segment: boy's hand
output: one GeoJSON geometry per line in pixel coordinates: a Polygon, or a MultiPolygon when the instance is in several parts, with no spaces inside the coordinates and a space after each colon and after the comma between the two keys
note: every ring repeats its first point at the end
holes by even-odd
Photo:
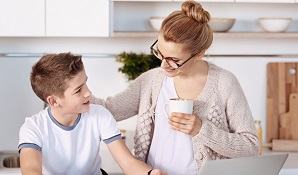
{"type": "Polygon", "coordinates": [[[159,169],[153,169],[150,174],[151,175],[168,175],[166,173],[162,173],[159,169]]]}

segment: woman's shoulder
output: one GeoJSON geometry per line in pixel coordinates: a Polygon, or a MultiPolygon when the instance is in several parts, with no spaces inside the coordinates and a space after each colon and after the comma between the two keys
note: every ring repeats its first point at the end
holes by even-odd
{"type": "Polygon", "coordinates": [[[216,83],[216,85],[214,86],[218,92],[223,95],[228,96],[232,93],[243,91],[242,90],[241,86],[235,74],[228,70],[220,67],[214,64],[210,63],[210,67],[211,71],[209,72],[214,72],[210,74],[213,74],[213,78],[209,78],[217,81],[212,81],[216,83]]]}
{"type": "Polygon", "coordinates": [[[138,82],[142,82],[142,84],[145,82],[149,83],[150,82],[154,81],[163,80],[161,79],[165,76],[164,75],[162,68],[158,67],[156,68],[154,68],[147,71],[143,73],[134,80],[134,81],[138,82]]]}
{"type": "Polygon", "coordinates": [[[163,72],[162,68],[158,67],[156,68],[154,68],[147,71],[141,74],[139,77],[152,77],[153,75],[156,76],[163,76],[164,75],[163,72]]]}
{"type": "Polygon", "coordinates": [[[215,89],[220,92],[223,93],[229,94],[234,91],[237,91],[242,88],[235,74],[228,70],[216,65],[212,63],[208,63],[209,65],[209,73],[208,77],[210,81],[209,81],[212,86],[212,87],[216,87],[215,89]]]}
{"type": "Polygon", "coordinates": [[[235,74],[230,71],[226,69],[216,65],[213,63],[208,62],[210,75],[208,76],[216,76],[216,78],[217,78],[219,82],[223,82],[224,83],[225,81],[225,84],[229,82],[233,82],[238,80],[237,79],[235,75],[235,74]]]}

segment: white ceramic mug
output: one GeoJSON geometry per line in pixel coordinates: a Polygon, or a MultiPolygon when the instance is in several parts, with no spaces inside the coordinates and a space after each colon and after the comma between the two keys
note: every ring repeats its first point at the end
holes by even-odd
{"type": "Polygon", "coordinates": [[[169,117],[170,116],[172,112],[177,112],[181,113],[192,114],[193,112],[193,100],[183,99],[177,98],[173,98],[169,100],[169,102],[164,104],[164,111],[165,115],[169,117]]]}

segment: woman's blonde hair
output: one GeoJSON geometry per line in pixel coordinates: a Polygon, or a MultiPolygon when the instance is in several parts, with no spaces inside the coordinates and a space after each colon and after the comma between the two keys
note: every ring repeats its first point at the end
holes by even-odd
{"type": "Polygon", "coordinates": [[[209,48],[213,40],[213,33],[208,23],[210,19],[210,14],[202,8],[201,4],[197,2],[193,1],[185,1],[181,6],[182,11],[176,11],[170,14],[163,22],[161,28],[161,33],[164,38],[167,42],[181,43],[185,45],[185,50],[193,54],[198,53],[209,48]]]}

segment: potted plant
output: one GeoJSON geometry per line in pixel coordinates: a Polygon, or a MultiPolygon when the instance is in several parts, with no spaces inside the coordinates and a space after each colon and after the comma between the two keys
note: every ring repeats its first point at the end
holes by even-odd
{"type": "Polygon", "coordinates": [[[157,59],[152,53],[150,54],[146,54],[142,53],[138,54],[133,52],[123,52],[116,56],[116,61],[124,64],[123,65],[123,66],[118,69],[118,71],[123,73],[126,77],[129,80],[127,81],[133,80],[139,76],[141,74],[153,68],[158,67],[160,66],[161,62],[161,60],[157,59]]]}

